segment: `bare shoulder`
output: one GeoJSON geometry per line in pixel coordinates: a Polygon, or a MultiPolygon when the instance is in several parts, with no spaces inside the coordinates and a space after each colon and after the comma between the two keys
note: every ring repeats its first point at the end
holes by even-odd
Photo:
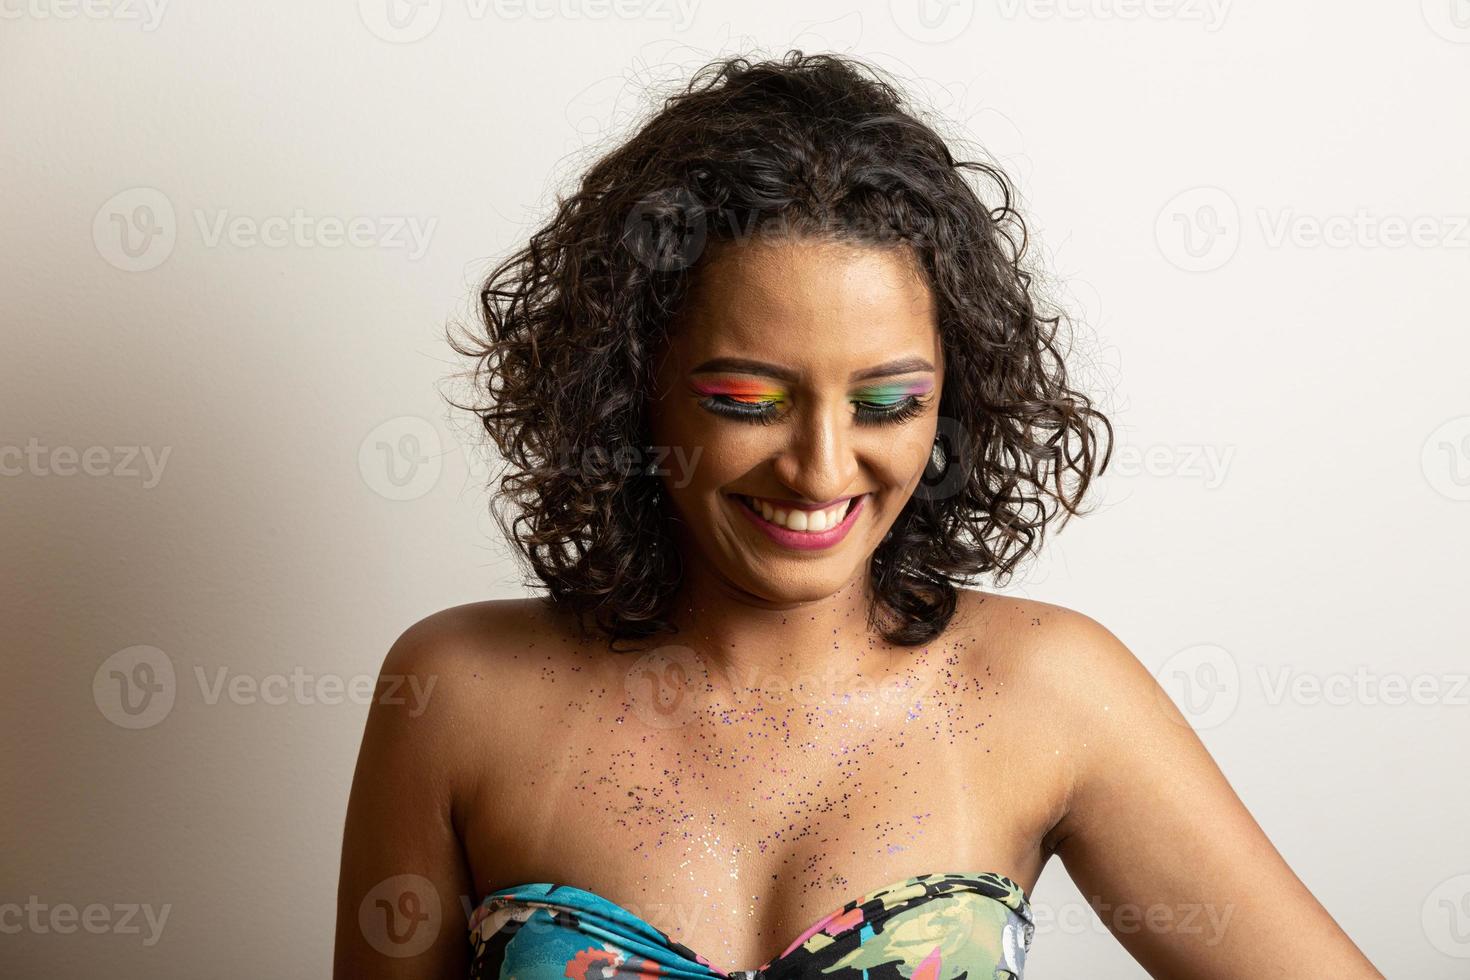
{"type": "Polygon", "coordinates": [[[1043,739],[1063,758],[1068,786],[1058,817],[1043,839],[1096,910],[1119,910],[1104,921],[1150,976],[1193,977],[1297,976],[1381,977],[1282,858],[1177,706],[1142,662],[1109,630],[1087,615],[1049,604],[981,593],[965,597],[972,629],[990,637],[995,651],[1017,689],[1028,739],[1043,739]],[[1150,928],[1140,929],[1121,915],[1122,909],[1149,909],[1150,928]],[[1176,927],[1172,915],[1207,919],[1209,929],[1176,927]]]}
{"type": "Polygon", "coordinates": [[[1017,736],[1012,752],[1027,753],[1026,764],[1032,772],[1046,772],[1047,826],[1042,839],[1045,850],[1052,852],[1069,833],[1078,815],[1078,794],[1094,768],[1117,760],[1102,748],[1153,724],[1171,725],[1158,700],[1168,701],[1150,672],[1110,630],[1089,614],[1048,602],[968,589],[962,590],[954,629],[1002,688],[1007,728],[1017,736]]]}
{"type": "MultiPolygon", "coordinates": [[[[335,976],[388,976],[380,952],[367,939],[358,915],[364,900],[386,881],[410,871],[428,884],[418,894],[425,903],[438,896],[445,922],[458,913],[454,897],[474,893],[460,841],[465,804],[480,772],[509,772],[521,743],[503,733],[517,718],[512,706],[528,672],[517,668],[519,651],[549,630],[549,618],[533,599],[474,603],[442,610],[405,628],[385,656],[362,736],[343,833],[342,865],[339,879],[335,976]]],[[[412,963],[434,976],[465,975],[468,967],[462,933],[442,929],[431,951],[412,963]]]]}
{"type": "Polygon", "coordinates": [[[988,654],[1004,664],[1015,677],[1041,689],[1051,698],[1086,695],[1087,704],[1095,700],[1091,695],[1101,683],[1138,683],[1152,676],[1133,654],[1109,629],[1087,614],[1057,604],[963,588],[955,620],[960,632],[982,644],[988,654]]]}
{"type": "Polygon", "coordinates": [[[576,651],[564,619],[543,599],[533,597],[479,601],[440,610],[408,626],[393,644],[383,663],[383,677],[419,676],[425,684],[430,677],[439,678],[438,683],[453,682],[450,689],[461,698],[513,696],[517,685],[527,680],[521,665],[530,663],[535,655],[567,656],[576,651]]]}
{"type": "Polygon", "coordinates": [[[549,660],[559,663],[578,654],[563,618],[540,598],[478,601],[445,609],[422,618],[403,631],[385,655],[368,721],[365,744],[385,747],[370,757],[409,755],[414,765],[439,774],[444,784],[454,784],[486,758],[486,747],[501,741],[509,725],[525,725],[524,714],[515,710],[549,660]]]}

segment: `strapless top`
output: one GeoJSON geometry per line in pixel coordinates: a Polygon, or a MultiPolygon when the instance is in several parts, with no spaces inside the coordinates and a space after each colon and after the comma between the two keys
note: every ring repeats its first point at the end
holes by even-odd
{"type": "Polygon", "coordinates": [[[844,980],[1020,980],[1035,928],[1030,904],[1021,887],[1001,874],[987,873],[929,873],[907,878],[855,898],[802,931],[776,958],[753,970],[724,971],[619,904],[574,886],[544,882],[512,886],[489,893],[470,917],[469,936],[473,949],[471,980],[626,980],[731,978],[735,980],[791,980],[819,977],[844,980]]]}

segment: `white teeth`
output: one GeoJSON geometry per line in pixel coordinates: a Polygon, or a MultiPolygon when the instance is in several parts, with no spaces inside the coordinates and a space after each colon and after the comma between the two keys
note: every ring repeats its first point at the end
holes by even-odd
{"type": "Polygon", "coordinates": [[[744,496],[745,501],[750,504],[767,520],[790,530],[809,533],[817,533],[831,528],[842,522],[855,497],[822,511],[783,510],[774,507],[766,501],[744,496]]]}

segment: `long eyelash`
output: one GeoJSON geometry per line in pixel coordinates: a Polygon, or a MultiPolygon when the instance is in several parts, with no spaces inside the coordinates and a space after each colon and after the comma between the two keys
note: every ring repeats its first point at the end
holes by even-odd
{"type": "Polygon", "coordinates": [[[912,395],[905,398],[893,406],[875,409],[871,407],[871,403],[857,402],[858,408],[856,415],[859,424],[869,425],[896,424],[906,421],[922,413],[927,404],[927,400],[912,395]]]}
{"type": "MultiPolygon", "coordinates": [[[[765,425],[775,424],[779,420],[778,401],[748,402],[721,395],[714,395],[701,400],[700,404],[713,412],[744,421],[749,421],[765,425]]],[[[855,415],[859,424],[868,425],[899,424],[922,413],[929,399],[909,395],[891,407],[872,408],[872,403],[855,402],[858,407],[855,415]]]]}
{"type": "Polygon", "coordinates": [[[779,403],[775,401],[766,401],[754,402],[737,400],[725,395],[713,395],[700,400],[700,405],[716,413],[745,421],[750,421],[762,424],[773,424],[778,421],[778,413],[776,407],[779,403]]]}

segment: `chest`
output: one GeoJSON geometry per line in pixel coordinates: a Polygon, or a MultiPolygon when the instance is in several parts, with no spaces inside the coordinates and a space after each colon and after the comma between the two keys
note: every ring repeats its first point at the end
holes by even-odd
{"type": "Polygon", "coordinates": [[[771,959],[815,921],[865,893],[911,876],[948,871],[1000,872],[1027,883],[1040,871],[1039,841],[1054,794],[1044,773],[1017,762],[1027,746],[986,710],[957,710],[931,691],[926,698],[854,697],[838,702],[788,696],[727,703],[663,728],[629,713],[602,716],[574,710],[555,732],[544,731],[531,751],[517,750],[510,779],[485,780],[465,818],[464,841],[478,893],[513,884],[548,881],[578,886],[615,902],[724,969],[751,969],[771,959]]]}

